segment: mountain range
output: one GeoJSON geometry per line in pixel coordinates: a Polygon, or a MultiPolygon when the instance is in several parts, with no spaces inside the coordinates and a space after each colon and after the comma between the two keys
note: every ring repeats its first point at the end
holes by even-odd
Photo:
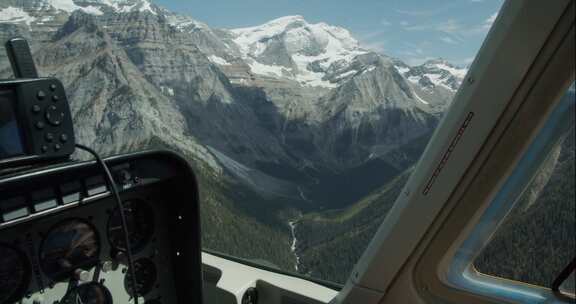
{"type": "MultiPolygon", "coordinates": [[[[0,41],[19,35],[29,39],[37,65],[42,76],[55,76],[64,82],[71,105],[78,140],[106,155],[150,148],[172,149],[184,155],[196,170],[201,184],[204,247],[245,258],[266,260],[282,268],[342,282],[388,210],[426,145],[433,131],[465,77],[467,70],[441,59],[431,60],[419,66],[411,66],[398,59],[366,49],[344,28],[323,23],[311,23],[301,16],[285,16],[254,27],[220,30],[187,16],[173,13],[147,0],[3,0],[0,4],[0,41]],[[338,249],[343,256],[329,255],[338,249]],[[341,260],[337,263],[321,262],[335,259],[341,260]]],[[[6,56],[0,57],[0,76],[8,78],[11,74],[6,56]]]]}

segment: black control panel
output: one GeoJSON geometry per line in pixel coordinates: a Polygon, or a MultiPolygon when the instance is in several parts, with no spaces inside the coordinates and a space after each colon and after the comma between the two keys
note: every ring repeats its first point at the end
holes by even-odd
{"type": "Polygon", "coordinates": [[[107,159],[122,199],[137,285],[133,289],[131,271],[125,254],[127,245],[125,241],[118,206],[111,196],[110,187],[94,162],[74,163],[0,178],[0,282],[0,304],[24,303],[28,304],[59,303],[129,304],[136,297],[144,304],[202,303],[202,292],[198,206],[198,195],[194,175],[184,160],[169,152],[147,152],[107,159]]]}
{"type": "Polygon", "coordinates": [[[4,98],[0,97],[0,102],[8,103],[13,100],[14,111],[18,119],[17,123],[20,131],[19,138],[14,138],[22,142],[22,155],[35,155],[39,157],[63,157],[71,154],[74,150],[74,135],[72,119],[69,106],[63,86],[57,79],[53,78],[27,80],[23,79],[4,81],[0,83],[0,93],[4,98]]]}
{"type": "Polygon", "coordinates": [[[16,38],[8,41],[6,46],[13,68],[16,79],[6,80],[0,80],[0,169],[7,167],[53,159],[65,158],[72,154],[75,147],[74,132],[70,108],[63,85],[60,81],[54,78],[38,78],[33,59],[27,41],[21,38],[16,38]]]}

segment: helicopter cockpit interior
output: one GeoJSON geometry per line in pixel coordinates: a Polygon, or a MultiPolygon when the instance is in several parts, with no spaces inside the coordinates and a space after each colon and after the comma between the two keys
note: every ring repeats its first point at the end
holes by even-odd
{"type": "MultiPolygon", "coordinates": [[[[438,60],[418,66],[346,45],[348,32],[323,23],[309,24],[300,16],[284,17],[262,26],[223,31],[167,10],[147,0],[1,0],[0,5],[0,36],[7,52],[0,61],[0,304],[181,304],[186,303],[231,304],[572,303],[576,303],[576,207],[574,201],[574,153],[576,109],[576,1],[505,0],[489,27],[466,29],[471,36],[485,30],[485,40],[465,70],[438,60]],[[303,47],[293,41],[316,34],[303,47]],[[312,104],[295,105],[321,94],[312,104]],[[323,170],[327,164],[338,164],[338,169],[323,170]],[[513,255],[521,251],[533,260],[513,255]],[[305,112],[315,106],[323,112],[305,112]]],[[[407,17],[426,18],[425,13],[396,10],[407,17]]],[[[405,22],[406,33],[428,30],[405,22]]],[[[453,34],[456,21],[440,31],[453,34]]]]}

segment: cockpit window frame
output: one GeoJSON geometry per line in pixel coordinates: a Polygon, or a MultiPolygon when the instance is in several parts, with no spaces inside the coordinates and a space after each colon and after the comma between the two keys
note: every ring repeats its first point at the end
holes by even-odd
{"type": "MultiPolygon", "coordinates": [[[[502,116],[499,127],[494,127],[492,147],[483,147],[484,158],[477,157],[473,164],[452,193],[448,203],[453,208],[446,208],[437,220],[435,232],[430,233],[428,245],[423,250],[414,269],[414,282],[421,297],[457,303],[523,303],[527,300],[538,299],[537,303],[563,303],[553,294],[552,289],[480,274],[463,261],[457,273],[460,278],[474,279],[474,289],[464,288],[450,280],[450,270],[463,243],[469,239],[486,210],[490,207],[523,156],[530,148],[564,95],[575,79],[574,40],[574,11],[576,6],[573,1],[566,5],[563,15],[559,18],[524,80],[516,90],[526,95],[516,94],[510,105],[502,116]],[[483,291],[493,287],[497,285],[508,293],[492,294],[483,291]]],[[[474,247],[467,255],[472,256],[478,253],[474,247]]]]}
{"type": "Polygon", "coordinates": [[[502,298],[521,303],[533,303],[548,302],[558,299],[558,294],[549,286],[538,286],[483,274],[474,268],[473,264],[476,257],[482,250],[516,204],[518,200],[546,161],[554,147],[564,136],[574,123],[573,113],[575,109],[575,100],[565,99],[554,110],[548,118],[546,123],[532,142],[513,172],[502,187],[470,234],[453,256],[445,258],[450,259],[444,263],[450,264],[447,271],[446,278],[447,283],[461,289],[468,290],[475,293],[479,293],[496,298],[502,298]]]}

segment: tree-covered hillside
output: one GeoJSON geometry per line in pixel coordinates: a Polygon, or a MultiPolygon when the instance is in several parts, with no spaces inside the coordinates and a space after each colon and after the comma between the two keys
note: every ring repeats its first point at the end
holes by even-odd
{"type": "Polygon", "coordinates": [[[391,208],[393,204],[412,171],[410,168],[390,182],[350,207],[343,210],[338,210],[308,214],[302,217],[297,224],[297,245],[296,252],[300,257],[300,263],[299,268],[300,272],[319,278],[340,283],[345,282],[353,267],[360,257],[378,228],[391,208]]]}
{"type": "MultiPolygon", "coordinates": [[[[498,230],[494,237],[474,263],[475,267],[482,273],[548,287],[556,276],[574,257],[576,250],[575,152],[574,137],[574,125],[572,128],[555,147],[547,161],[520,198],[518,203],[498,230]]],[[[384,186],[348,208],[304,215],[298,222],[296,236],[298,240],[296,251],[300,258],[299,268],[302,273],[327,280],[344,283],[351,271],[392,206],[412,170],[408,170],[384,186]]]]}
{"type": "Polygon", "coordinates": [[[576,222],[574,136],[574,126],[570,133],[566,135],[563,143],[551,157],[557,157],[557,162],[552,162],[553,168],[542,168],[523,194],[516,206],[508,216],[507,220],[501,225],[491,241],[476,260],[474,266],[482,273],[543,286],[550,286],[553,281],[562,270],[574,257],[576,253],[576,222]],[[549,169],[553,170],[548,180],[544,177],[549,169]],[[539,184],[544,180],[545,184],[539,184]]]}

